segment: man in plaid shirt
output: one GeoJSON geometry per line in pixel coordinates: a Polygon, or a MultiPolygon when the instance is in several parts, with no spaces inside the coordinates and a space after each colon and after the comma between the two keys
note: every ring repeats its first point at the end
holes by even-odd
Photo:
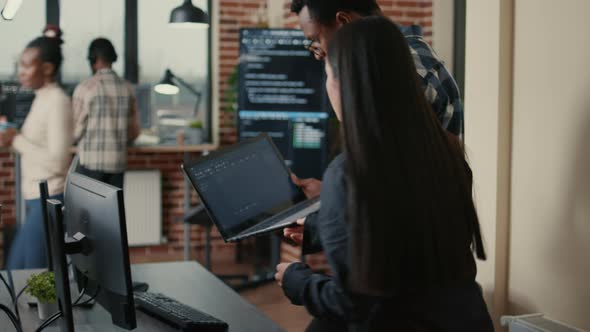
{"type": "Polygon", "coordinates": [[[113,71],[112,65],[117,59],[117,55],[113,46],[108,39],[98,38],[90,44],[88,58],[92,71],[94,75],[81,83],[76,87],[73,98],[74,124],[74,137],[77,144],[80,161],[78,172],[106,183],[123,188],[123,176],[127,162],[127,146],[135,140],[139,134],[139,120],[133,87],[113,71]]]}
{"type": "MultiPolygon", "coordinates": [[[[424,41],[420,26],[399,27],[401,31],[405,36],[414,59],[415,65],[428,101],[444,128],[450,133],[459,138],[463,138],[463,107],[458,87],[454,79],[428,43],[424,41]]],[[[299,22],[308,40],[306,46],[318,60],[323,60],[326,55],[326,50],[331,37],[343,24],[362,17],[377,15],[382,15],[381,9],[375,0],[292,0],[291,10],[299,16],[299,22]]]]}

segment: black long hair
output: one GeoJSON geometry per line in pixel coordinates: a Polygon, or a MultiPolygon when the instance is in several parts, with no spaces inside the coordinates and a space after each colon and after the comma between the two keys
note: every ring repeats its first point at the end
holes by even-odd
{"type": "Polygon", "coordinates": [[[425,98],[407,42],[396,25],[385,17],[368,17],[347,24],[335,34],[328,49],[328,61],[340,83],[344,145],[348,191],[348,218],[350,230],[350,285],[354,291],[374,295],[391,295],[414,289],[434,288],[475,279],[475,266],[472,249],[480,259],[485,259],[477,215],[472,198],[470,172],[461,148],[450,141],[425,98]]]}
{"type": "Polygon", "coordinates": [[[53,76],[56,76],[63,61],[63,57],[61,45],[63,44],[63,40],[61,39],[62,31],[57,26],[49,25],[43,30],[43,36],[35,38],[27,44],[26,48],[37,48],[39,51],[39,57],[42,62],[50,63],[54,65],[54,69],[53,76]]]}

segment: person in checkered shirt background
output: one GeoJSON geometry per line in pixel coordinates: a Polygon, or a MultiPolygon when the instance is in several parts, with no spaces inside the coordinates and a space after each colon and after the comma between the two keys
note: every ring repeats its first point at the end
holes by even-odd
{"type": "Polygon", "coordinates": [[[112,67],[117,58],[116,51],[109,40],[102,38],[97,38],[89,45],[88,58],[93,76],[82,82],[76,87],[73,97],[74,127],[74,138],[77,145],[80,165],[77,171],[85,175],[120,188],[123,188],[123,176],[127,162],[127,146],[135,140],[140,132],[138,112],[133,88],[130,83],[119,77],[112,67]]]}

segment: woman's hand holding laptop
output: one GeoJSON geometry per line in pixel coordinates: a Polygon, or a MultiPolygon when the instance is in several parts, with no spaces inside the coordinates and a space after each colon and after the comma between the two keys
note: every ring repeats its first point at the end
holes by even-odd
{"type": "Polygon", "coordinates": [[[283,233],[284,237],[292,241],[294,245],[298,245],[298,246],[302,245],[303,241],[303,231],[305,220],[305,218],[301,218],[296,221],[296,225],[289,227],[287,227],[283,229],[283,233]]]}
{"type": "Polygon", "coordinates": [[[295,174],[291,173],[291,177],[292,181],[296,186],[300,187],[308,199],[311,199],[319,196],[321,191],[321,186],[322,182],[320,180],[312,178],[304,179],[299,179],[295,174]]]}

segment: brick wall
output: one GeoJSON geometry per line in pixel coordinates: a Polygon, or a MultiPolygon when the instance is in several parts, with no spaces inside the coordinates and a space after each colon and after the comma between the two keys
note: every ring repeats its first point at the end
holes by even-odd
{"type": "MultiPolygon", "coordinates": [[[[15,205],[14,188],[15,184],[14,179],[14,160],[12,155],[5,148],[0,151],[0,204],[2,204],[1,219],[2,223],[0,226],[1,236],[6,225],[11,225],[15,223],[15,205]]],[[[0,266],[3,266],[4,251],[3,236],[0,237],[0,266]]]]}
{"type": "Polygon", "coordinates": [[[239,29],[243,27],[251,27],[260,26],[265,24],[266,7],[267,0],[220,0],[220,65],[219,72],[220,120],[221,144],[230,144],[237,141],[235,122],[235,113],[227,111],[229,105],[227,101],[226,94],[228,88],[228,80],[230,76],[235,70],[238,63],[239,49],[239,29]]]}
{"type": "MultiPolygon", "coordinates": [[[[426,42],[432,43],[432,0],[409,0],[405,1],[391,0],[379,0],[377,1],[383,12],[383,14],[389,17],[395,22],[402,25],[412,25],[414,24],[422,26],[426,42]]],[[[301,254],[300,249],[283,241],[281,248],[281,259],[284,261],[291,261],[298,260],[301,254]]],[[[297,16],[290,11],[291,0],[284,0],[284,27],[289,28],[299,28],[297,16]]],[[[325,258],[322,254],[315,254],[307,257],[307,262],[312,268],[324,270],[328,267],[325,258]]]]}
{"type": "Polygon", "coordinates": [[[414,24],[422,26],[425,39],[430,43],[432,39],[432,15],[433,17],[432,8],[432,0],[410,0],[406,1],[386,0],[377,0],[384,14],[389,17],[395,22],[402,25],[410,25],[414,24]]]}

